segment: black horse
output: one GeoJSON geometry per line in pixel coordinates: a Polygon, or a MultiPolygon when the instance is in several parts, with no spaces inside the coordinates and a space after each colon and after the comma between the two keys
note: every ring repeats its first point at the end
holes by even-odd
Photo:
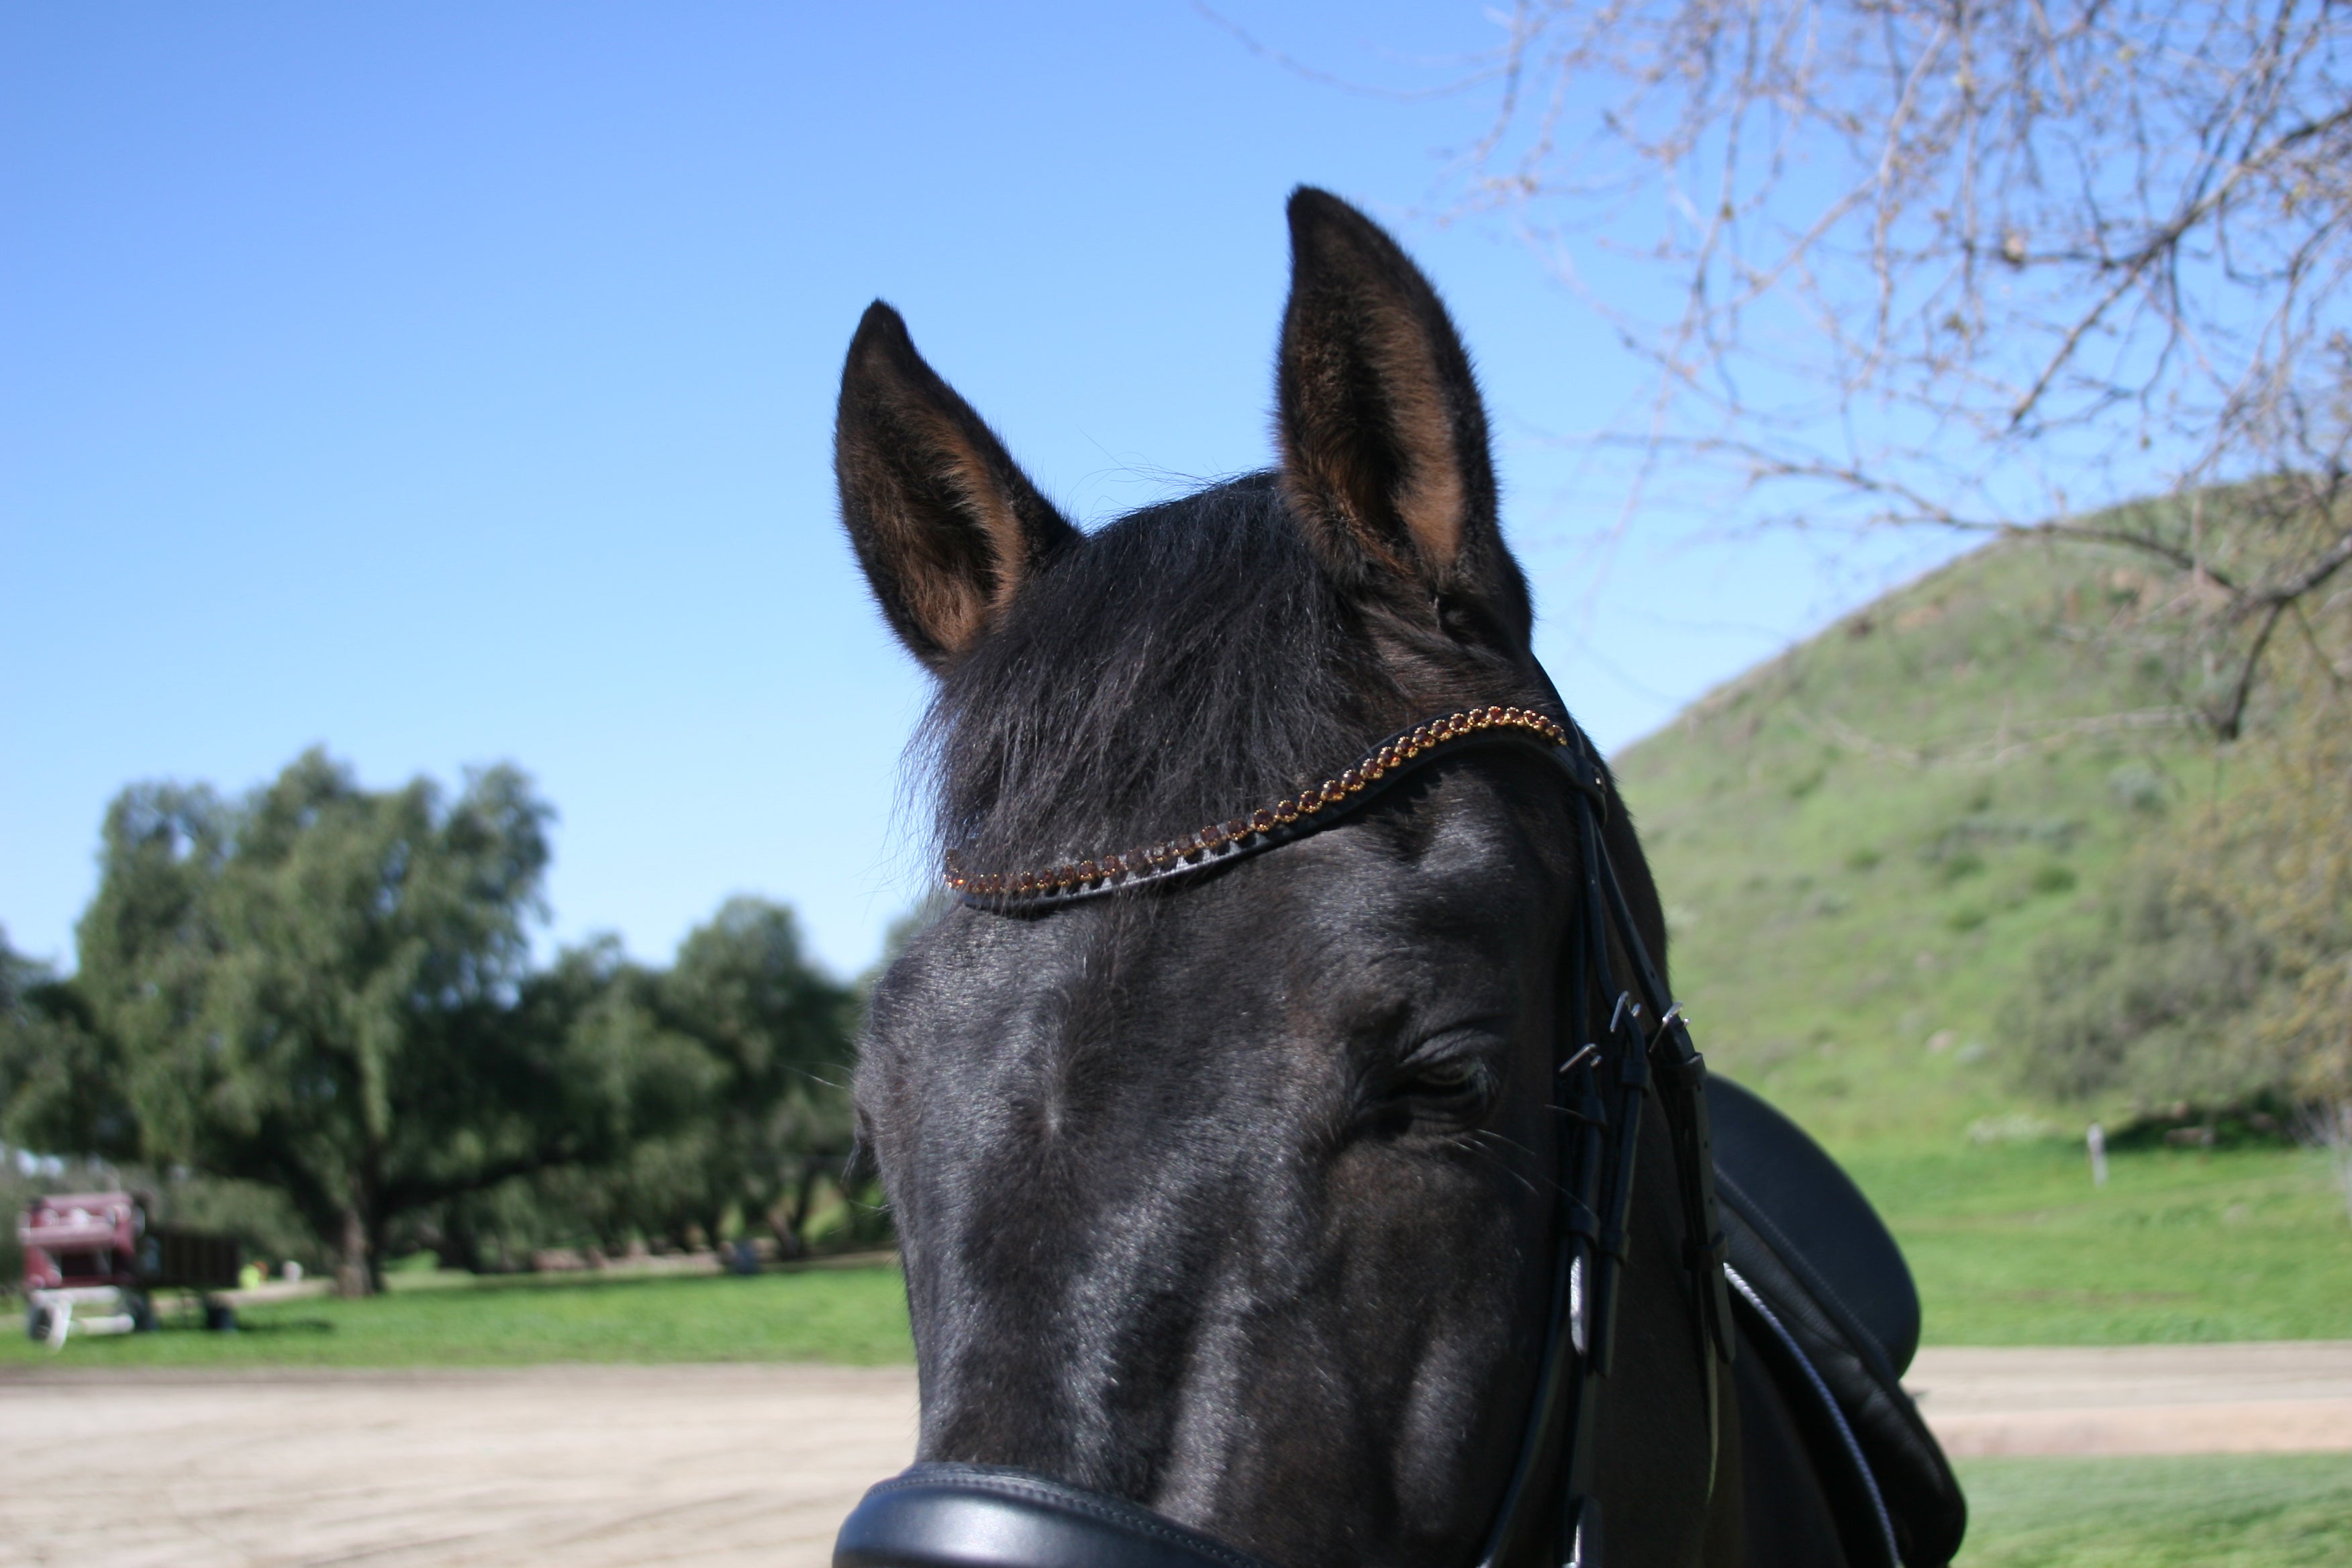
{"type": "MultiPolygon", "coordinates": [[[[1926,1467],[1927,1504],[1866,1478],[1858,1492],[1834,1453],[1905,1440],[1931,1444],[1893,1381],[1908,1351],[1898,1288],[1850,1278],[1844,1291],[1781,1246],[1815,1290],[1776,1315],[1735,1266],[1770,1218],[1725,1202],[1739,1295],[1725,1296],[1713,1195],[1692,1185],[1691,1139],[1703,1157],[1705,1115],[1648,1081],[1643,1042],[1679,1029],[1654,1005],[1635,1035],[1612,1342],[1579,1410],[1543,1414],[1553,1368],[1589,1350],[1581,1316],[1594,1280],[1565,1266],[1579,1129],[1606,1119],[1562,1099],[1563,1068],[1591,1074],[1612,977],[1654,955],[1663,973],[1659,904],[1628,816],[1533,655],[1523,574],[1502,540],[1486,425],[1471,365],[1438,296],[1386,234],[1336,197],[1304,189],[1290,203],[1293,279],[1276,371],[1278,467],[1081,532],[1066,522],[977,416],[918,355],[898,316],[877,301],[850,348],[839,406],[837,471],[845,521],[874,594],[896,634],[938,680],[922,742],[935,778],[941,862],[962,898],[889,971],[873,1002],[856,1097],[904,1245],[922,1404],[919,1458],[901,1489],[1007,1500],[1124,1532],[1134,1561],[1255,1561],[1286,1567],[1940,1562],[1958,1545],[1957,1495],[1937,1455],[1926,1467]],[[1576,1444],[1586,1499],[1542,1467],[1576,1444]],[[1622,929],[1595,923],[1606,868],[1622,929]]],[[[880,1516],[844,1534],[843,1562],[1072,1561],[1120,1555],[1051,1537],[876,1546],[880,1516]]],[[[1771,1113],[1739,1100],[1739,1126],[1774,1126],[1771,1113]]]]}

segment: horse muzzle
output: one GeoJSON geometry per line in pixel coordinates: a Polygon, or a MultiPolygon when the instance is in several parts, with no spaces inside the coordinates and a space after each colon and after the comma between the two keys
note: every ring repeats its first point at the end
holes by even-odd
{"type": "Polygon", "coordinates": [[[919,1463],[870,1489],[838,1532],[833,1568],[1270,1568],[1261,1560],[1132,1503],[1014,1468],[957,1463],[919,1463]]]}

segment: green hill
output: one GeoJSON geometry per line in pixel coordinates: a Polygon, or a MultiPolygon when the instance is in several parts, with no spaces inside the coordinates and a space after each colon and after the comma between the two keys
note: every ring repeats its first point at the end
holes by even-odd
{"type": "Polygon", "coordinates": [[[2132,649],[2126,629],[2163,585],[2118,552],[2032,541],[1977,552],[1893,594],[1708,696],[1616,761],[1669,912],[1675,973],[1715,1064],[1771,1094],[1841,1148],[1985,1131],[2041,1113],[2010,1089],[1995,1035],[2000,1007],[2019,988],[2035,946],[2066,923],[2081,921],[2125,851],[2210,774],[2209,753],[2169,696],[2162,666],[2132,649]]]}
{"type": "Polygon", "coordinates": [[[2137,841],[2224,796],[2228,781],[2214,749],[2183,718],[2153,630],[2178,583],[2115,551],[2035,540],[1996,543],[1911,584],[1714,692],[1615,760],[1667,909],[1675,984],[1711,1065],[1779,1102],[1845,1160],[1906,1243],[1927,1301],[1929,1338],[1945,1342],[2084,1342],[2352,1334],[2352,1232],[2322,1157],[2306,1150],[2147,1148],[2117,1153],[2110,1184],[2093,1188],[2081,1138],[2095,1108],[2053,1106],[2021,1091],[2001,1028],[2045,941],[2098,928],[2098,902],[2137,841]]]}

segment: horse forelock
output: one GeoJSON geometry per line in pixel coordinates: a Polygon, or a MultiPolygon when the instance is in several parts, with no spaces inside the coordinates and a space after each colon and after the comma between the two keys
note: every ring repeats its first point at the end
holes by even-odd
{"type": "Polygon", "coordinates": [[[1129,514],[1066,546],[1024,587],[999,626],[943,676],[915,746],[933,793],[935,850],[958,853],[973,868],[1011,870],[1145,846],[1251,810],[1329,775],[1384,732],[1423,717],[1431,702],[1520,700],[1522,672],[1435,637],[1334,584],[1289,514],[1273,474],[1261,472],[1129,514]]]}

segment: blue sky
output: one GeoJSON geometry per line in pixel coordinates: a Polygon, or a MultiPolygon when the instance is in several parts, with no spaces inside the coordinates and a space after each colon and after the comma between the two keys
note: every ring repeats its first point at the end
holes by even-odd
{"type": "MultiPolygon", "coordinates": [[[[1478,129],[1476,100],[1403,100],[1337,89],[1273,64],[1184,3],[1117,6],[463,5],[14,6],[0,12],[0,914],[15,947],[68,965],[105,801],[130,780],[170,777],[247,788],[319,743],[377,784],[511,759],[558,807],[551,941],[610,930],[655,961],[732,891],[788,900],[837,971],[861,968],[925,877],[906,855],[899,753],[925,684],[872,614],[835,519],[827,447],[840,355],[868,299],[898,304],[928,357],[999,427],[1031,474],[1082,523],[1268,460],[1269,357],[1287,272],[1281,201],[1301,181],[1331,187],[1392,225],[1454,305],[1495,407],[1509,528],[1539,594],[1539,650],[1585,723],[1610,747],[1947,546],[1738,533],[1723,515],[1642,511],[1612,549],[1622,500],[1574,439],[1618,416],[1641,388],[1639,367],[1500,226],[1438,221],[1444,158],[1478,129]]],[[[1479,5],[1230,5],[1269,46],[1370,80],[1486,47],[1493,32],[1479,5]]]]}

